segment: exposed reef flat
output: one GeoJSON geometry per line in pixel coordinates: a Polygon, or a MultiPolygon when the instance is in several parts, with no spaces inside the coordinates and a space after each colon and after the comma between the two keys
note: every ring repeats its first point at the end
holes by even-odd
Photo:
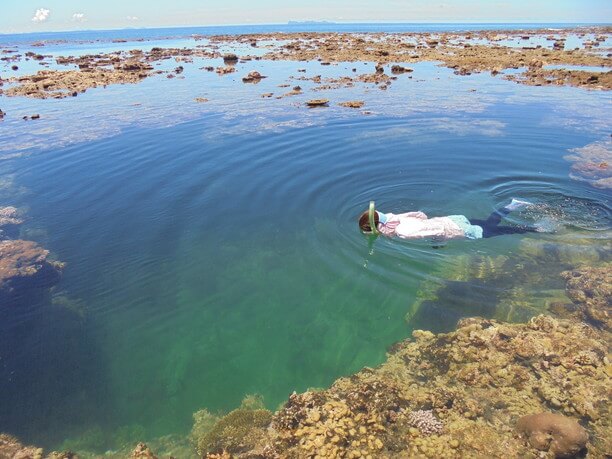
{"type": "MultiPolygon", "coordinates": [[[[355,81],[380,83],[381,78],[387,81],[379,87],[384,90],[397,76],[391,77],[385,74],[385,66],[390,66],[391,75],[409,74],[413,70],[400,64],[424,61],[436,61],[462,75],[486,72],[526,85],[562,85],[604,90],[612,89],[611,53],[601,47],[612,32],[608,27],[593,28],[565,29],[561,31],[540,30],[522,31],[480,31],[460,33],[284,33],[229,36],[195,37],[202,43],[190,48],[154,48],[149,51],[136,50],[74,57],[57,57],[54,64],[72,67],[68,70],[44,70],[32,75],[21,76],[0,80],[0,86],[7,82],[7,87],[1,90],[6,96],[24,96],[36,98],[61,98],[75,96],[88,89],[113,84],[136,83],[152,75],[163,73],[172,78],[183,72],[183,65],[171,70],[154,70],[153,65],[171,59],[183,63],[192,63],[195,58],[218,59],[225,65],[217,68],[217,73],[223,75],[234,72],[236,64],[259,60],[318,61],[323,65],[345,62],[367,62],[377,64],[374,75],[364,74],[344,77],[347,83],[355,81]],[[222,53],[221,47],[247,45],[260,53],[241,55],[222,53]],[[581,46],[567,50],[566,41],[571,34],[583,38],[581,46]],[[550,65],[601,67],[602,71],[595,71],[591,69],[545,68],[550,65]],[[545,44],[534,45],[531,40],[543,40],[545,44]],[[504,74],[507,69],[516,69],[521,71],[504,74]]],[[[33,54],[25,58],[37,60],[41,66],[48,67],[52,62],[52,56],[33,54]]],[[[22,55],[12,54],[3,58],[9,62],[18,62],[22,55]]],[[[247,78],[247,82],[258,82],[261,78],[247,78]]],[[[211,65],[202,69],[215,70],[211,65]]]]}

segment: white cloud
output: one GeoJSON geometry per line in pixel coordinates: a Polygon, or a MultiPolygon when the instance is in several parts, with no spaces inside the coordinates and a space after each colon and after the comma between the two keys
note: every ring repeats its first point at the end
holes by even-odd
{"type": "Polygon", "coordinates": [[[36,10],[35,14],[32,18],[32,21],[36,23],[40,23],[45,22],[48,18],[50,14],[50,10],[45,8],[40,8],[36,10]]]}
{"type": "Polygon", "coordinates": [[[136,16],[127,16],[126,19],[130,21],[137,21],[140,19],[136,16]]]}
{"type": "Polygon", "coordinates": [[[72,20],[78,22],[82,22],[86,21],[86,18],[84,13],[77,13],[79,12],[72,14],[72,20]]]}

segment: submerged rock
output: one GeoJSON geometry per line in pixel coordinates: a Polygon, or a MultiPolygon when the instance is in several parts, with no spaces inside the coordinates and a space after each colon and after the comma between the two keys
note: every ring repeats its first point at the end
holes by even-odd
{"type": "Polygon", "coordinates": [[[338,104],[340,106],[350,108],[361,108],[364,106],[364,102],[362,101],[345,101],[347,102],[342,102],[338,104]]]}
{"type": "Polygon", "coordinates": [[[231,66],[227,66],[223,67],[220,67],[216,68],[215,72],[220,75],[223,75],[231,73],[236,72],[236,68],[231,66]]]}
{"type": "Polygon", "coordinates": [[[563,278],[567,281],[566,288],[567,294],[577,307],[583,319],[591,323],[608,331],[612,331],[612,264],[607,263],[600,267],[583,267],[579,269],[568,271],[562,273],[563,278]]]}
{"type": "Polygon", "coordinates": [[[0,434],[0,458],[21,458],[25,459],[30,458],[43,458],[43,449],[32,446],[25,446],[19,442],[18,438],[5,434],[0,434]]]}
{"type": "Polygon", "coordinates": [[[6,207],[0,207],[0,228],[11,225],[19,225],[23,223],[22,217],[21,219],[16,208],[11,206],[6,207]]]}
{"type": "Polygon", "coordinates": [[[588,435],[585,429],[575,420],[562,415],[548,412],[521,417],[517,424],[517,430],[522,434],[526,436],[530,444],[535,448],[542,451],[549,451],[557,458],[564,458],[573,457],[583,449],[584,449],[588,440],[588,435]]]}
{"type": "Polygon", "coordinates": [[[5,459],[79,459],[77,455],[69,451],[59,452],[52,452],[48,454],[44,454],[44,449],[33,446],[25,446],[16,438],[6,434],[0,433],[0,458],[5,459]]]}
{"type": "Polygon", "coordinates": [[[0,299],[9,297],[31,287],[38,288],[48,288],[59,280],[64,264],[48,260],[49,251],[42,248],[34,242],[21,240],[5,240],[0,242],[0,299]]]}
{"type": "Polygon", "coordinates": [[[130,457],[132,458],[145,459],[157,459],[157,456],[155,456],[147,445],[143,443],[138,443],[138,444],[132,452],[130,457]]]}
{"type": "Polygon", "coordinates": [[[598,188],[612,188],[612,142],[609,138],[602,141],[594,142],[583,147],[570,150],[571,154],[563,158],[574,163],[571,167],[570,177],[576,180],[585,181],[598,188]]]}

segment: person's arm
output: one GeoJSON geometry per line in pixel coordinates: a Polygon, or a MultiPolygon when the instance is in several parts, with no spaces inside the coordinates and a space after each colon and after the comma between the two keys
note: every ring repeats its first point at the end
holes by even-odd
{"type": "Polygon", "coordinates": [[[405,217],[422,219],[424,220],[428,219],[428,216],[424,213],[420,211],[415,211],[417,212],[410,212],[399,214],[396,216],[399,218],[405,218],[405,217]]]}

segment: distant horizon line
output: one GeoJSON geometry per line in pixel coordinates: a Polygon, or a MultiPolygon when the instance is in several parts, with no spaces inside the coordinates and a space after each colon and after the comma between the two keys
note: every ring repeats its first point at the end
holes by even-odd
{"type": "Polygon", "coordinates": [[[337,21],[315,20],[290,20],[285,22],[263,23],[243,23],[221,24],[189,25],[163,26],[154,26],[107,28],[75,29],[63,30],[47,30],[37,31],[0,33],[0,36],[9,35],[21,35],[47,33],[88,32],[120,31],[129,30],[181,29],[196,28],[219,27],[264,26],[305,25],[346,25],[375,24],[398,25],[421,24],[452,25],[524,25],[536,24],[549,25],[576,25],[580,26],[585,25],[612,26],[612,22],[570,22],[566,21],[556,22],[529,21],[511,22],[489,21],[485,22],[431,21],[414,21],[410,22],[380,21],[373,22],[367,21],[337,21]]]}

